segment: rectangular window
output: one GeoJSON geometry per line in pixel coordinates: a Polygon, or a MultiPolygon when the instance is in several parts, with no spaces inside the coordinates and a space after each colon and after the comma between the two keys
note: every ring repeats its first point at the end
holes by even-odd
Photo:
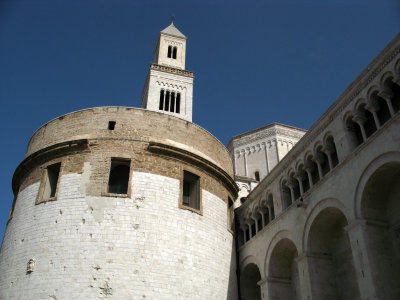
{"type": "Polygon", "coordinates": [[[234,208],[232,199],[229,196],[228,198],[228,206],[227,211],[228,225],[228,229],[229,229],[233,232],[235,227],[234,216],[234,208]]]}
{"type": "Polygon", "coordinates": [[[109,121],[108,126],[108,130],[114,130],[115,128],[116,122],[114,121],[109,121]]]}
{"type": "Polygon", "coordinates": [[[200,210],[200,177],[189,172],[185,171],[184,170],[183,180],[182,203],[183,206],[189,207],[195,210],[200,210]]]}
{"type": "Polygon", "coordinates": [[[124,159],[112,158],[111,163],[108,184],[108,193],[115,194],[128,194],[128,188],[130,172],[130,160],[124,159]]]}
{"type": "Polygon", "coordinates": [[[180,102],[181,98],[180,100],[181,94],[179,93],[177,93],[176,100],[176,113],[180,113],[180,102]]]}
{"type": "Polygon", "coordinates": [[[47,166],[44,173],[36,202],[37,204],[43,202],[51,200],[56,200],[59,178],[60,177],[61,163],[57,163],[52,165],[47,166]]]}

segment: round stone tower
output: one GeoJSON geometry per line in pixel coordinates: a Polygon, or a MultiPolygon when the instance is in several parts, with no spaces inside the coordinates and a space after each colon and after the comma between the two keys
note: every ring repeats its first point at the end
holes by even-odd
{"type": "Polygon", "coordinates": [[[0,254],[0,299],[95,299],[103,297],[117,299],[237,299],[236,264],[233,235],[231,229],[230,199],[236,199],[237,188],[233,180],[232,162],[226,148],[212,135],[200,127],[181,118],[154,111],[124,107],[98,107],[75,112],[54,119],[35,132],[29,143],[25,158],[16,170],[13,179],[15,198],[0,254]]]}

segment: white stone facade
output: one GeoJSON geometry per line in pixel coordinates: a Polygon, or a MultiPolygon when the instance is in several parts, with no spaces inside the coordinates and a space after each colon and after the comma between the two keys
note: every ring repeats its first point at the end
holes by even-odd
{"type": "Polygon", "coordinates": [[[241,271],[240,280],[241,298],[250,299],[399,299],[400,263],[400,106],[400,35],[398,35],[321,117],[297,144],[248,196],[247,201],[236,210],[240,228],[237,236],[241,245],[238,250],[241,271]]]}
{"type": "MultiPolygon", "coordinates": [[[[253,130],[239,135],[232,138],[227,147],[233,160],[235,171],[235,180],[239,187],[239,192],[238,199],[247,197],[248,193],[256,187],[259,181],[265,177],[293,147],[301,137],[305,134],[305,130],[282,124],[274,123],[264,127],[253,130]]],[[[240,206],[240,202],[236,201],[235,206],[240,206]]]]}
{"type": "Polygon", "coordinates": [[[96,197],[85,196],[84,178],[91,169],[85,168],[84,174],[69,174],[61,177],[58,200],[35,205],[35,201],[39,188],[39,183],[33,184],[19,193],[13,217],[9,223],[2,247],[0,258],[0,299],[96,299],[101,298],[128,299],[237,299],[236,276],[236,257],[232,250],[233,238],[226,226],[226,205],[224,201],[203,189],[202,194],[203,216],[178,208],[180,189],[179,180],[147,173],[132,172],[132,198],[96,197]],[[27,275],[26,268],[30,258],[36,259],[35,270],[27,275]]]}

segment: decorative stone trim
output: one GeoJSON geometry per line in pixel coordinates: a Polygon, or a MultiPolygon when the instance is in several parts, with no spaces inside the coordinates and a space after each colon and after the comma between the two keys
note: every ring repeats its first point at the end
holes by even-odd
{"type": "Polygon", "coordinates": [[[162,71],[184,76],[193,78],[194,77],[194,73],[190,71],[178,69],[176,68],[166,66],[155,64],[151,64],[150,69],[155,70],[162,71]]]}
{"type": "Polygon", "coordinates": [[[158,153],[177,158],[186,161],[191,164],[198,166],[203,169],[217,177],[225,186],[229,190],[233,197],[237,197],[238,188],[234,180],[221,168],[216,165],[210,161],[198,155],[182,149],[177,147],[155,142],[149,142],[148,149],[151,152],[158,153]]]}

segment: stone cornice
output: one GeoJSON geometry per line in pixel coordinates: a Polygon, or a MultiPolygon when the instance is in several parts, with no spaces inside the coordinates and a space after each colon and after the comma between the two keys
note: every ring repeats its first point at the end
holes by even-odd
{"type": "Polygon", "coordinates": [[[294,139],[298,140],[303,137],[306,131],[289,126],[281,125],[274,123],[262,128],[242,134],[232,138],[228,145],[228,149],[230,150],[237,147],[260,141],[260,140],[270,138],[268,137],[285,138],[294,139]]]}
{"type": "Polygon", "coordinates": [[[220,179],[223,184],[227,187],[234,197],[237,197],[238,188],[234,180],[230,177],[228,173],[221,168],[210,161],[198,155],[186,150],[166,144],[154,142],[149,142],[148,149],[150,152],[157,153],[177,158],[183,160],[200,167],[220,179]]]}
{"type": "Polygon", "coordinates": [[[193,78],[194,77],[194,73],[190,71],[174,68],[172,67],[155,64],[151,64],[150,67],[151,70],[155,70],[160,71],[171,73],[179,75],[193,78]]]}
{"type": "Polygon", "coordinates": [[[14,173],[12,181],[12,188],[15,196],[17,194],[22,180],[27,173],[36,165],[49,160],[59,155],[64,155],[68,153],[72,153],[83,150],[87,149],[88,145],[88,139],[80,139],[78,140],[73,140],[59,143],[46,147],[35,152],[28,156],[19,164],[14,173]]]}

